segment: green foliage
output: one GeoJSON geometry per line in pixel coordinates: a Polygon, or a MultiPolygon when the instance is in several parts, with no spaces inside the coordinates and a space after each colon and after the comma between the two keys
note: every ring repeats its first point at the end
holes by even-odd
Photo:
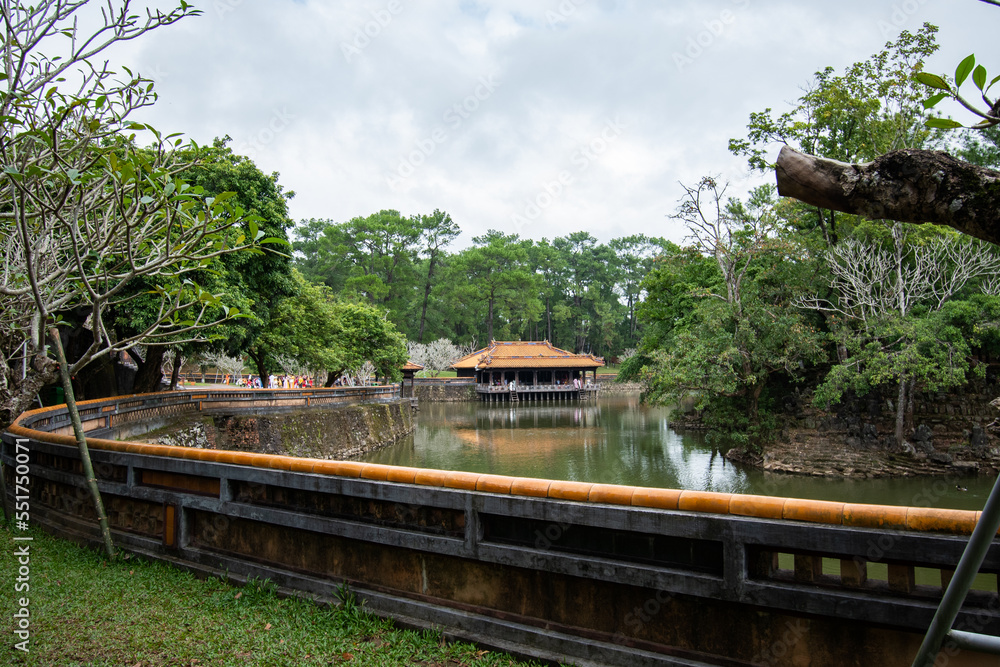
{"type": "Polygon", "coordinates": [[[933,311],[923,316],[898,317],[872,323],[861,335],[845,335],[841,340],[848,357],[842,362],[833,366],[823,383],[816,389],[815,402],[821,406],[839,402],[845,392],[849,390],[864,396],[873,388],[898,384],[902,379],[933,392],[966,383],[971,350],[970,341],[964,337],[961,329],[951,324],[942,312],[933,311]]]}
{"type": "MultiPolygon", "coordinates": [[[[922,70],[925,60],[937,50],[935,27],[925,23],[917,33],[904,31],[881,51],[868,59],[854,64],[838,75],[831,66],[817,72],[814,80],[791,110],[775,115],[772,109],[751,113],[747,137],[729,140],[731,153],[746,157],[751,168],[757,170],[774,170],[768,154],[774,144],[787,144],[803,152],[851,163],[869,161],[889,151],[904,148],[921,148],[933,143],[937,137],[923,124],[928,115],[923,103],[925,88],[912,77],[922,70]]],[[[803,241],[815,249],[833,246],[850,234],[858,219],[854,216],[808,206],[789,199],[780,205],[782,218],[806,237],[803,241]]]]}
{"type": "Polygon", "coordinates": [[[767,190],[754,191],[746,203],[731,199],[723,205],[723,189],[710,179],[704,179],[698,188],[691,188],[678,213],[688,224],[697,244],[659,259],[644,283],[649,295],[640,309],[640,317],[647,320],[647,331],[638,354],[623,365],[624,377],[638,377],[646,384],[645,400],[670,404],[694,396],[715,442],[754,448],[767,438],[774,425],[768,390],[780,378],[783,384],[801,379],[805,368],[825,358],[822,335],[794,300],[804,292],[812,262],[781,230],[773,230],[773,204],[767,190]]]}
{"type": "Polygon", "coordinates": [[[995,125],[981,130],[967,130],[961,138],[961,145],[956,151],[956,156],[975,165],[996,169],[1000,169],[1000,126],[995,125]]]}
{"type": "Polygon", "coordinates": [[[369,305],[338,300],[329,286],[310,284],[294,269],[292,275],[297,293],[280,301],[274,309],[269,327],[261,333],[249,350],[259,373],[263,374],[280,365],[282,359],[291,358],[308,368],[338,376],[344,372],[358,370],[366,360],[372,363],[381,377],[397,380],[401,377],[400,367],[407,361],[405,339],[377,308],[369,305]]]}
{"type": "MultiPolygon", "coordinates": [[[[925,109],[931,109],[944,99],[949,98],[956,101],[981,120],[971,127],[978,129],[984,129],[994,127],[1000,124],[1000,100],[989,97],[991,88],[1000,80],[1000,74],[988,81],[989,77],[985,66],[976,64],[975,54],[971,54],[960,62],[956,69],[952,85],[946,77],[925,72],[918,72],[913,79],[929,89],[944,91],[939,93],[934,93],[923,102],[925,109]],[[971,73],[977,93],[985,104],[985,108],[981,108],[971,102],[959,91],[971,73]]],[[[949,118],[933,117],[926,121],[927,128],[952,129],[966,127],[961,123],[949,118]]]]}
{"type": "Polygon", "coordinates": [[[429,215],[405,217],[395,211],[384,211],[340,224],[325,220],[304,220],[295,231],[296,264],[308,280],[326,284],[338,294],[386,308],[391,321],[411,340],[446,339],[459,342],[481,341],[490,338],[548,339],[557,346],[611,356],[638,343],[642,327],[636,312],[644,296],[642,280],[655,258],[671,246],[663,239],[634,235],[602,244],[583,231],[552,240],[533,241],[493,231],[473,239],[473,246],[451,254],[447,248],[462,231],[446,212],[436,211],[429,215]],[[378,244],[362,245],[360,240],[377,238],[378,244]]]}

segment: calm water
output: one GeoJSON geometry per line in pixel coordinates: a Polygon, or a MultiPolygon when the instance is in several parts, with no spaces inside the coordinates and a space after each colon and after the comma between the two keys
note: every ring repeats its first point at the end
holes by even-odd
{"type": "Polygon", "coordinates": [[[422,403],[413,435],[369,456],[366,461],[398,465],[555,479],[884,504],[919,505],[965,509],[981,509],[995,479],[983,476],[948,481],[937,477],[860,480],[838,480],[761,472],[734,465],[705,443],[700,433],[676,433],[670,428],[669,409],[640,405],[637,396],[611,396],[589,403],[518,404],[514,407],[476,403],[422,403]],[[969,490],[963,492],[956,489],[956,481],[969,490]]]}

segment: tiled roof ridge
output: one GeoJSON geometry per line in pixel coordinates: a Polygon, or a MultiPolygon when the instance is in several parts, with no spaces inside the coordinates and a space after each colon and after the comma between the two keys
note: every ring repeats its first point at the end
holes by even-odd
{"type": "Polygon", "coordinates": [[[585,362],[586,367],[592,364],[604,365],[604,360],[590,353],[577,354],[567,350],[556,347],[548,340],[536,341],[498,341],[492,338],[487,346],[469,354],[454,362],[453,367],[470,368],[474,366],[478,368],[516,360],[524,360],[538,364],[548,361],[561,367],[575,361],[585,362]]]}

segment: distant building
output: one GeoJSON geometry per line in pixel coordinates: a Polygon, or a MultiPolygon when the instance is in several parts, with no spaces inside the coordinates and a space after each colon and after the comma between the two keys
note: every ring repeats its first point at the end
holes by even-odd
{"type": "Polygon", "coordinates": [[[404,377],[401,384],[401,397],[414,397],[414,379],[416,373],[424,369],[423,365],[417,364],[412,361],[408,360],[406,364],[400,368],[404,377]],[[409,390],[406,389],[406,381],[409,380],[409,390]]]}
{"type": "Polygon", "coordinates": [[[604,365],[603,359],[587,354],[576,354],[554,347],[547,341],[491,341],[489,346],[465,356],[451,366],[459,377],[475,378],[480,399],[490,401],[511,400],[532,400],[584,399],[595,395],[597,390],[596,370],[604,365]]]}

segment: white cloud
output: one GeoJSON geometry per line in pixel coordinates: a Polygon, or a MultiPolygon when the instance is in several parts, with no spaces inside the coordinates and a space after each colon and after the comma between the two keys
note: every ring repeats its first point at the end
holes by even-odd
{"type": "Polygon", "coordinates": [[[939,25],[942,48],[929,69],[948,72],[972,49],[992,71],[1000,69],[1000,49],[993,34],[1000,11],[974,1],[910,0],[827,3],[752,0],[658,3],[647,0],[465,0],[419,4],[410,0],[262,2],[215,0],[203,3],[204,14],[116,49],[115,59],[156,76],[161,99],[144,117],[162,130],[181,131],[201,143],[229,133],[237,147],[249,147],[262,170],[280,172],[282,185],[298,193],[291,205],[292,217],[343,220],[390,207],[408,214],[444,209],[465,229],[464,241],[493,227],[538,239],[585,229],[602,240],[637,232],[683,238],[669,218],[681,193],[677,181],[692,182],[711,172],[732,180],[737,194],[769,176],[746,177],[745,163],[727,153],[727,138],[743,136],[750,112],[770,107],[781,110],[823,66],[843,67],[875,53],[903,27],[914,32],[926,20],[939,25]],[[572,177],[527,226],[517,227],[512,218],[545,193],[563,171],[572,177]],[[626,126],[584,164],[579,155],[618,116],[626,126]],[[385,180],[409,160],[414,170],[393,188],[385,180]],[[483,95],[482,80],[493,76],[498,84],[483,95]]]}

